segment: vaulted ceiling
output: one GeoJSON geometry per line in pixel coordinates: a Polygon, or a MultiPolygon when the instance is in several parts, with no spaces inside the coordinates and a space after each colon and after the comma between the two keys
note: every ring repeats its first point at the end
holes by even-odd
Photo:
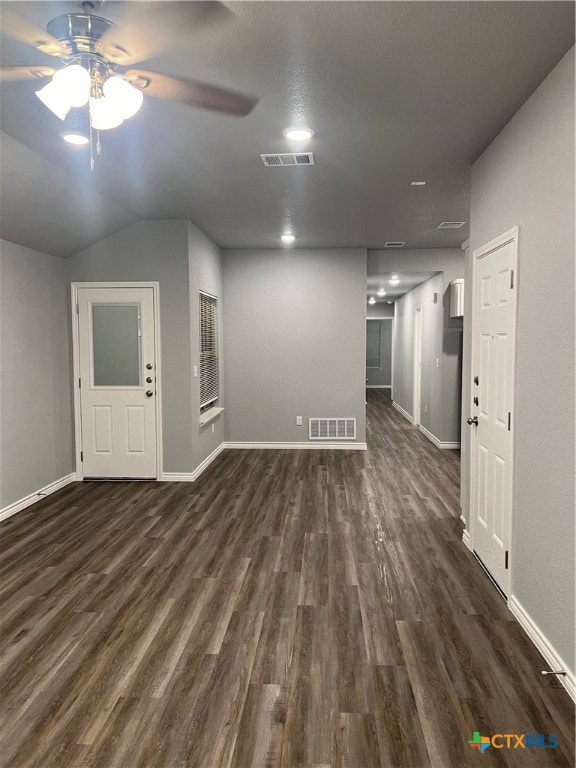
{"type": "MultiPolygon", "coordinates": [[[[408,248],[458,247],[468,236],[467,225],[459,230],[436,230],[441,221],[469,221],[469,167],[574,43],[574,3],[566,2],[231,2],[229,18],[195,29],[183,28],[154,58],[138,66],[167,74],[185,76],[259,97],[259,102],[249,117],[237,118],[146,97],[140,113],[117,129],[102,134],[103,156],[91,174],[86,150],[66,146],[59,137],[61,122],[34,97],[38,82],[4,83],[1,93],[2,163],[1,186],[2,238],[64,257],[138,219],[190,218],[222,247],[276,247],[283,229],[292,228],[298,247],[358,246],[379,248],[387,241],[405,241],[408,248]],[[265,168],[259,153],[295,151],[281,131],[292,123],[306,123],[317,132],[305,149],[315,153],[314,167],[265,168]],[[410,186],[413,180],[426,180],[426,186],[410,186]]],[[[0,3],[0,9],[8,9],[42,28],[56,14],[79,10],[76,3],[51,2],[0,3]]],[[[7,35],[1,35],[1,65],[54,65],[54,59],[7,35]]],[[[149,13],[156,4],[133,1],[104,3],[96,12],[121,25],[149,13]]]]}

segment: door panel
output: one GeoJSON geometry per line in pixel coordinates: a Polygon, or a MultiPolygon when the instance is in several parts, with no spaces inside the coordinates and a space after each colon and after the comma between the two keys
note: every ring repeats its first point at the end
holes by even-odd
{"type": "Polygon", "coordinates": [[[77,293],[78,309],[81,419],[83,463],[83,476],[97,478],[157,478],[155,377],[154,294],[152,288],[85,288],[79,287],[77,293]],[[145,382],[146,376],[152,377],[152,383],[145,382]]]}
{"type": "Polygon", "coordinates": [[[471,452],[472,463],[471,486],[472,546],[501,589],[508,595],[510,584],[506,553],[510,551],[510,529],[512,498],[512,467],[515,334],[516,295],[512,271],[516,269],[516,236],[504,240],[502,245],[475,252],[475,288],[473,348],[473,375],[474,379],[472,396],[478,398],[478,404],[472,406],[471,414],[479,419],[477,425],[472,425],[471,452]]]}

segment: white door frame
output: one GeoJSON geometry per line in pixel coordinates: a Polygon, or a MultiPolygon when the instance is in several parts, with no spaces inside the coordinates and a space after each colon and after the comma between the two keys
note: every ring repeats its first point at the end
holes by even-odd
{"type": "MultiPolygon", "coordinates": [[[[516,289],[518,285],[518,251],[519,227],[516,226],[472,252],[472,311],[471,378],[468,391],[469,403],[462,406],[467,408],[470,416],[472,413],[473,383],[472,379],[475,374],[476,356],[476,332],[477,328],[476,315],[476,298],[478,259],[512,242],[515,251],[514,264],[514,278],[516,289]]],[[[514,461],[516,432],[515,425],[516,411],[515,407],[517,386],[516,373],[517,349],[517,323],[519,304],[517,292],[515,312],[512,331],[514,349],[513,360],[513,398],[510,408],[512,415],[512,437],[510,449],[510,510],[508,532],[509,570],[509,589],[505,599],[509,600],[513,592],[512,584],[514,560],[512,550],[512,542],[514,505],[515,466],[514,461]]],[[[475,512],[474,501],[476,493],[474,471],[476,456],[476,444],[471,435],[469,443],[469,477],[470,487],[468,517],[468,525],[470,541],[470,547],[474,552],[474,522],[475,512]]]]}
{"type": "Polygon", "coordinates": [[[413,370],[413,423],[417,426],[421,424],[421,394],[422,348],[422,305],[418,304],[414,310],[413,352],[413,362],[412,366],[413,370]],[[419,328],[418,335],[416,331],[417,323],[419,328]]]}
{"type": "Polygon", "coordinates": [[[72,331],[74,410],[74,429],[75,447],[76,479],[80,481],[84,478],[81,454],[82,448],[81,410],[80,390],[78,385],[80,377],[80,361],[79,328],[77,308],[78,302],[78,289],[85,288],[91,289],[122,288],[152,288],[154,301],[154,324],[156,359],[156,393],[155,402],[157,426],[156,431],[157,473],[156,480],[161,479],[163,471],[162,424],[161,367],[160,324],[160,294],[158,282],[71,282],[71,311],[72,331]]]}

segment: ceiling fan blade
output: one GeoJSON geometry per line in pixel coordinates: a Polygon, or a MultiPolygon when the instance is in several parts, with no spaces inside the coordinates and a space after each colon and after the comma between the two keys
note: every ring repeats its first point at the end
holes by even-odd
{"type": "Polygon", "coordinates": [[[3,8],[0,14],[0,31],[12,38],[33,47],[42,52],[52,56],[66,56],[67,52],[64,46],[57,40],[49,34],[26,19],[11,11],[3,8]]]}
{"type": "Polygon", "coordinates": [[[215,0],[202,0],[195,2],[155,2],[139,4],[137,17],[113,27],[101,37],[100,46],[102,53],[111,57],[114,61],[123,65],[131,65],[150,59],[160,52],[174,46],[179,35],[187,34],[200,29],[206,25],[223,21],[232,16],[232,12],[222,3],[215,0]]]}
{"type": "Polygon", "coordinates": [[[17,66],[0,68],[0,82],[14,82],[30,80],[34,80],[41,81],[46,78],[51,77],[55,71],[52,67],[32,66],[17,66]]]}
{"type": "Polygon", "coordinates": [[[145,94],[157,98],[173,100],[195,107],[241,116],[246,116],[254,109],[259,99],[192,80],[164,75],[144,70],[129,70],[125,75],[126,79],[134,86],[140,88],[145,94]]]}

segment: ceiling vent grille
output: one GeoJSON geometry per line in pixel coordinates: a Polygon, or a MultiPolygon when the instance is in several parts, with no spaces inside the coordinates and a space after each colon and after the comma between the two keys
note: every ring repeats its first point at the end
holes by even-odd
{"type": "Polygon", "coordinates": [[[309,440],[356,440],[356,418],[317,418],[309,418],[309,440]]]}
{"type": "Polygon", "coordinates": [[[406,243],[404,240],[404,242],[400,241],[388,241],[384,244],[384,248],[397,248],[404,247],[406,243]]]}
{"type": "Polygon", "coordinates": [[[437,227],[437,229],[459,229],[467,223],[464,221],[445,221],[440,223],[437,227]]]}
{"type": "Polygon", "coordinates": [[[279,154],[261,154],[260,156],[265,166],[270,167],[311,166],[315,164],[313,153],[283,153],[279,154]]]}

